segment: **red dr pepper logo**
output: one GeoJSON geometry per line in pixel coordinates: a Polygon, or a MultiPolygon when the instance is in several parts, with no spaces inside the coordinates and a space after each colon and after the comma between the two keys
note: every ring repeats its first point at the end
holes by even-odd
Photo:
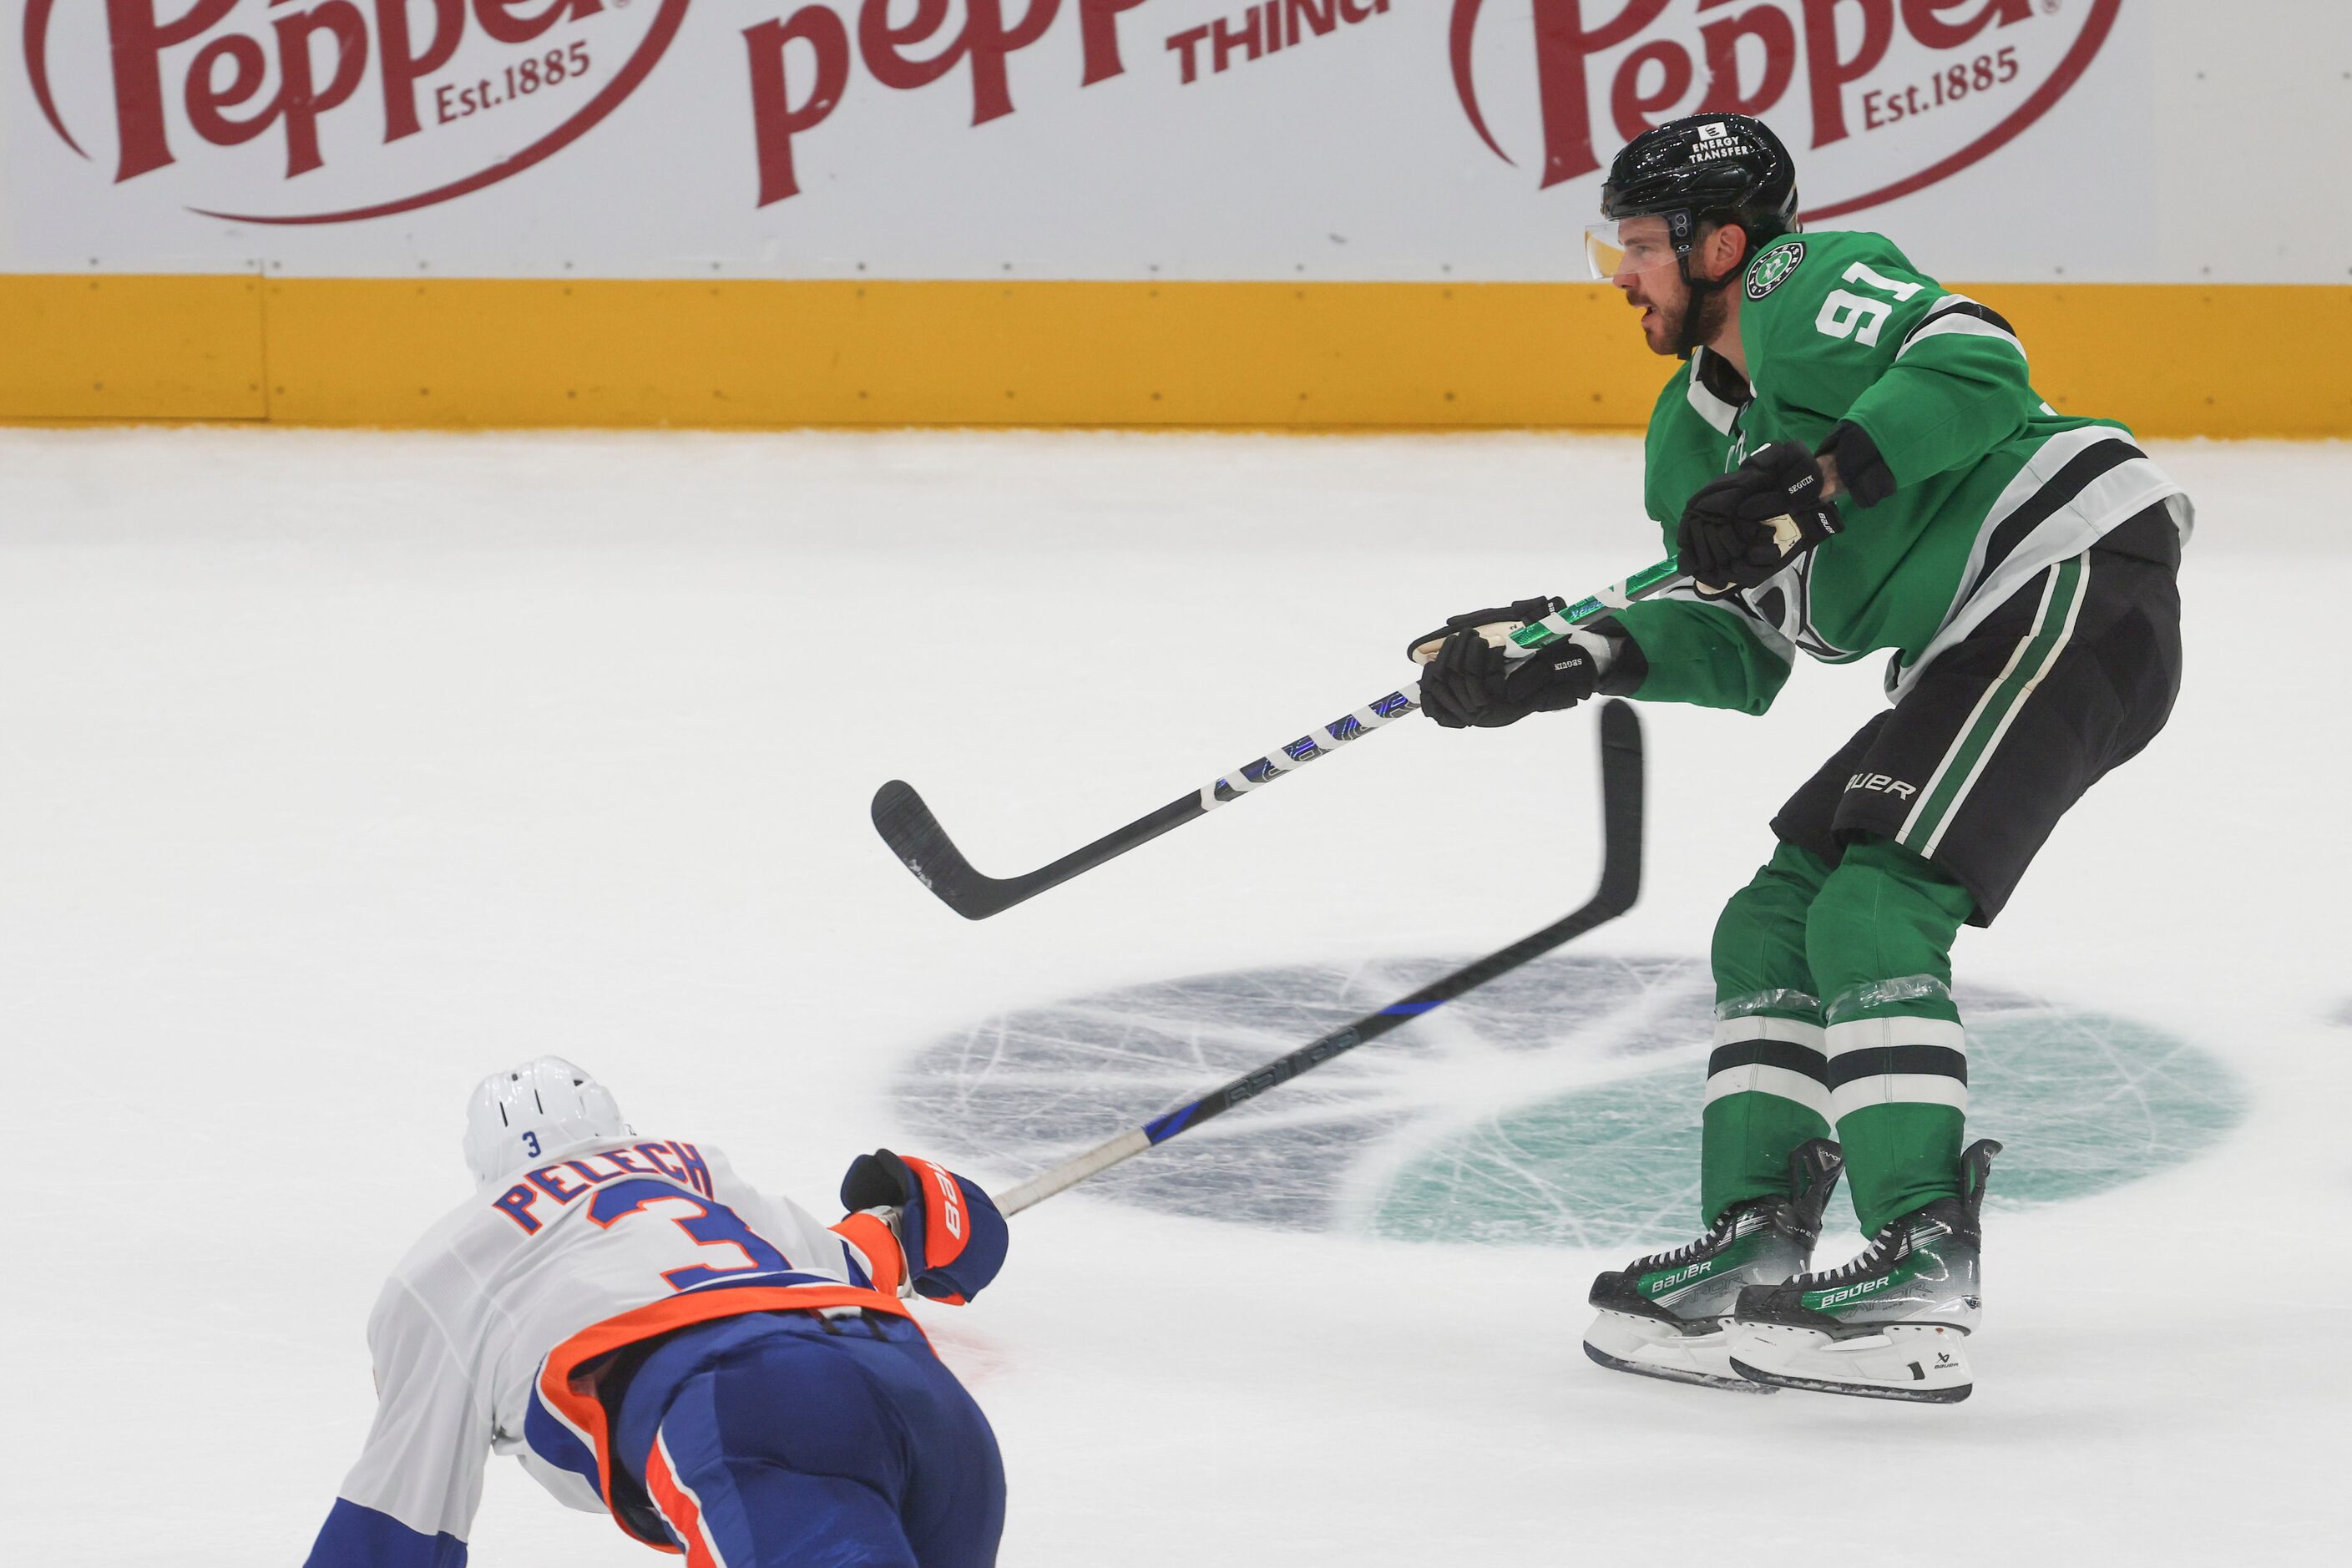
{"type": "Polygon", "coordinates": [[[644,80],[676,38],[691,0],[26,0],[24,33],[26,68],[36,101],[54,132],[78,154],[92,157],[68,123],[110,133],[114,182],[161,181],[202,216],[256,225],[338,224],[413,211],[480,190],[547,160],[607,118],[644,80]]]}
{"type": "MultiPolygon", "coordinates": [[[[1825,219],[1904,196],[1948,177],[2016,138],[2072,88],[2106,41],[2122,0],[1531,0],[1544,188],[1598,174],[1617,146],[1665,120],[1700,112],[1735,112],[1765,117],[1799,158],[1806,219],[1825,219]]],[[[1473,129],[1497,156],[1515,163],[1488,122],[1476,85],[1484,53],[1526,58],[1528,36],[1495,29],[1482,45],[1479,26],[1484,0],[1454,0],[1448,44],[1456,94],[1473,129]]]]}

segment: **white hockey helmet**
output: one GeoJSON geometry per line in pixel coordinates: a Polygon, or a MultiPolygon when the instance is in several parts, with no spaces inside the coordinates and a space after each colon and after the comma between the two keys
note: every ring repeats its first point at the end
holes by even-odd
{"type": "Polygon", "coordinates": [[[623,1119],[613,1094],[581,1068],[559,1056],[549,1055],[485,1077],[469,1098],[463,1148],[479,1187],[581,1144],[626,1136],[633,1131],[623,1119]]]}

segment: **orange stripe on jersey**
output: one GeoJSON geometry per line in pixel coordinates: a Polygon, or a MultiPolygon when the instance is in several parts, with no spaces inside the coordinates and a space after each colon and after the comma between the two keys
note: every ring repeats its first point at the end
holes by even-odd
{"type": "Polygon", "coordinates": [[[905,1271],[904,1252],[887,1223],[873,1213],[862,1212],[847,1215],[830,1229],[850,1243],[866,1258],[875,1289],[895,1298],[903,1281],[905,1271]]]}
{"type": "MultiPolygon", "coordinates": [[[[542,1363],[536,1384],[541,1401],[589,1442],[596,1459],[599,1492],[608,1510],[612,1509],[614,1466],[606,1412],[596,1393],[596,1370],[590,1364],[627,1345],[679,1329],[730,1317],[764,1311],[809,1311],[829,1307],[854,1307],[914,1320],[895,1297],[845,1283],[838,1286],[743,1287],[692,1292],[667,1298],[591,1325],[556,1346],[542,1363]]],[[[633,1539],[667,1550],[670,1543],[640,1534],[614,1511],[614,1521],[633,1539]]]]}
{"type": "Polygon", "coordinates": [[[645,1468],[647,1489],[663,1517],[684,1544],[688,1568],[728,1568],[703,1519],[698,1499],[677,1474],[663,1438],[657,1429],[653,1448],[646,1457],[645,1468]]]}

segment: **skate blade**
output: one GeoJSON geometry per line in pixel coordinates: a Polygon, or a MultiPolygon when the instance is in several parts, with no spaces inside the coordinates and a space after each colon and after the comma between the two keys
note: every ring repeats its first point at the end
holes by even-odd
{"type": "Polygon", "coordinates": [[[1768,1394],[1775,1389],[1738,1374],[1726,1354],[1729,1335],[1724,1331],[1697,1335],[1677,1335],[1649,1321],[1602,1311],[1588,1332],[1582,1345],[1590,1360],[1605,1368],[1646,1377],[1732,1392],[1768,1394]]]}
{"type": "Polygon", "coordinates": [[[1841,1339],[1816,1331],[1742,1327],[1726,1356],[1731,1370],[1759,1385],[1912,1403],[1958,1404],[1973,1392],[1973,1376],[1964,1350],[1965,1333],[1939,1325],[1911,1327],[1892,1324],[1880,1332],[1841,1339]]]}

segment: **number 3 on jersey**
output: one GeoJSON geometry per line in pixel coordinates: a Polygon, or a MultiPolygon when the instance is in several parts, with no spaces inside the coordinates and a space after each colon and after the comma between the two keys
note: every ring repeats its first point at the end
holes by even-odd
{"type": "MultiPolygon", "coordinates": [[[[1839,288],[1829,292],[1816,319],[1816,330],[1827,336],[1841,340],[1852,337],[1864,347],[1876,346],[1882,328],[1892,311],[1892,305],[1839,288]]],[[[1891,280],[1865,264],[1856,261],[1842,274],[1845,280],[1864,284],[1888,294],[1899,304],[1921,290],[1922,283],[1891,280]]]]}
{"type": "Polygon", "coordinates": [[[615,1183],[598,1189],[588,1215],[600,1227],[608,1227],[633,1215],[673,1205],[690,1212],[664,1214],[700,1248],[718,1249],[717,1258],[740,1257],[740,1264],[716,1261],[666,1270],[661,1277],[676,1290],[684,1291],[734,1275],[786,1271],[791,1268],[786,1258],[769,1243],[751,1230],[732,1210],[694,1195],[667,1183],[650,1179],[632,1179],[615,1183]]]}

